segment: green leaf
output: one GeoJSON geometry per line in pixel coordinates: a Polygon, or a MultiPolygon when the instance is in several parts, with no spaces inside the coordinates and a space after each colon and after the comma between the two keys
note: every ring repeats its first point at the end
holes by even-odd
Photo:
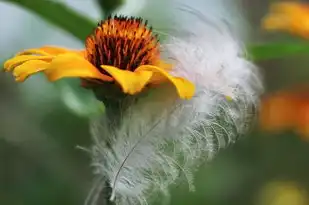
{"type": "Polygon", "coordinates": [[[61,98],[63,102],[67,107],[67,108],[75,114],[82,117],[94,117],[102,115],[105,111],[105,107],[103,103],[97,100],[93,92],[90,90],[82,88],[79,84],[79,80],[75,79],[67,79],[57,82],[56,85],[60,92],[61,98]]]}
{"type": "Polygon", "coordinates": [[[112,12],[124,3],[124,0],[97,0],[98,3],[101,8],[101,9],[104,13],[105,18],[106,17],[111,14],[112,14],[112,12]]]}
{"type": "Polygon", "coordinates": [[[95,27],[95,24],[90,20],[87,17],[83,16],[64,5],[60,3],[55,1],[45,0],[1,0],[3,1],[12,3],[22,7],[36,14],[44,19],[69,33],[75,37],[83,41],[95,27]]]}
{"type": "Polygon", "coordinates": [[[268,60],[277,58],[281,58],[288,57],[294,55],[308,53],[309,55],[309,44],[305,42],[277,42],[273,43],[261,44],[257,44],[249,45],[248,48],[249,57],[255,61],[268,60]]]}

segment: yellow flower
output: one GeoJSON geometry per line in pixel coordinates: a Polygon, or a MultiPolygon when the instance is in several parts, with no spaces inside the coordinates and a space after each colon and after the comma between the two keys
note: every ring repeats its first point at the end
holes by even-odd
{"type": "Polygon", "coordinates": [[[93,34],[86,39],[84,50],[72,50],[63,48],[48,46],[26,50],[17,54],[16,56],[6,61],[4,65],[5,71],[12,71],[16,81],[22,82],[32,75],[39,72],[43,72],[51,82],[68,77],[79,77],[84,82],[92,84],[101,85],[104,89],[104,84],[120,86],[123,93],[133,95],[139,93],[147,87],[167,82],[172,83],[175,87],[178,93],[181,98],[188,99],[193,96],[195,88],[193,84],[187,80],[179,77],[172,76],[169,72],[173,65],[164,62],[160,57],[159,43],[156,35],[152,34],[152,29],[147,27],[147,23],[139,18],[115,17],[111,17],[106,20],[101,22],[95,30],[93,34]]]}
{"type": "Polygon", "coordinates": [[[305,38],[309,38],[309,7],[308,3],[303,3],[295,1],[290,1],[286,2],[281,2],[275,3],[270,7],[270,11],[264,18],[262,22],[262,27],[267,30],[272,31],[283,31],[288,32],[292,34],[298,35],[305,38]]]}

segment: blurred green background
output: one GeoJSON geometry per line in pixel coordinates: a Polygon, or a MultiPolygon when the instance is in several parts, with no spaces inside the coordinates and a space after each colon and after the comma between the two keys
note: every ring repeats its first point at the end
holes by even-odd
{"type": "MultiPolygon", "coordinates": [[[[38,204],[51,205],[58,204],[75,205],[83,203],[91,187],[93,177],[90,162],[90,156],[76,146],[90,147],[91,139],[88,130],[89,118],[103,112],[102,105],[95,101],[93,95],[79,87],[77,81],[63,81],[54,84],[48,83],[44,77],[37,75],[22,84],[16,84],[10,74],[0,73],[0,205],[27,205],[38,204]]],[[[309,205],[309,144],[292,132],[277,134],[268,134],[255,130],[226,150],[222,150],[214,160],[206,164],[196,175],[196,192],[189,193],[187,183],[171,187],[171,195],[162,204],[184,205],[309,205]]],[[[80,39],[89,32],[89,26],[116,8],[118,13],[142,16],[149,19],[155,28],[168,28],[168,23],[163,20],[168,8],[166,0],[144,0],[102,1],[100,5],[96,0],[61,0],[55,1],[33,0],[0,0],[0,63],[22,49],[42,46],[48,44],[82,49],[83,43],[80,39]],[[28,10],[16,5],[22,3],[28,10]],[[115,3],[122,3],[121,7],[116,7],[115,3]],[[76,33],[72,35],[63,28],[76,33]],[[79,19],[79,14],[87,17],[79,19]],[[43,20],[42,15],[50,22],[43,20]],[[67,7],[57,7],[61,4],[67,7]]],[[[309,76],[308,46],[305,41],[282,34],[268,34],[260,30],[260,20],[267,10],[271,2],[267,0],[254,1],[248,0],[238,0],[251,26],[246,41],[256,56],[256,63],[260,66],[264,77],[267,93],[287,88],[293,85],[306,83],[309,76]],[[300,45],[301,48],[290,49],[289,45],[300,45]],[[252,45],[263,45],[257,48],[252,45]]]]}

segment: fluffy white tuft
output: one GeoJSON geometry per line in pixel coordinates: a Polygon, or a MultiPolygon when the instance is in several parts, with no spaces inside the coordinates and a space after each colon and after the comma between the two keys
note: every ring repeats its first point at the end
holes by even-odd
{"type": "Polygon", "coordinates": [[[92,134],[95,140],[91,152],[96,175],[101,179],[105,179],[95,186],[98,190],[93,192],[92,204],[97,203],[99,189],[106,181],[111,190],[110,199],[118,205],[145,204],[159,192],[168,194],[168,186],[178,179],[184,179],[188,182],[190,190],[194,190],[192,173],[200,164],[211,159],[219,150],[236,141],[237,138],[246,132],[254,116],[254,110],[258,103],[258,99],[262,89],[260,78],[256,67],[247,60],[241,45],[230,32],[228,25],[220,21],[210,22],[206,19],[197,16],[195,21],[185,31],[185,35],[170,37],[169,41],[163,46],[166,55],[172,59],[176,65],[173,71],[175,75],[186,77],[196,84],[196,93],[192,100],[179,100],[174,88],[170,85],[163,85],[155,89],[146,96],[141,97],[126,110],[121,116],[121,121],[113,126],[106,116],[92,124],[92,134]]]}

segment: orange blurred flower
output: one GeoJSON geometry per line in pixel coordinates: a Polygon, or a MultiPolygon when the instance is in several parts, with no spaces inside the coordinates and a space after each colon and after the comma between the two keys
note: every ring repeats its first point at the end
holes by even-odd
{"type": "Polygon", "coordinates": [[[298,35],[304,38],[309,38],[309,4],[301,2],[293,1],[287,1],[283,2],[278,2],[271,5],[269,13],[266,15],[262,21],[262,28],[263,28],[269,31],[283,31],[288,32],[292,34],[298,35]]]}
{"type": "Polygon", "coordinates": [[[264,97],[262,100],[260,115],[260,125],[263,130],[270,131],[282,131],[291,129],[295,131],[307,139],[309,136],[309,89],[303,90],[292,91],[294,90],[287,91],[283,91],[264,97]]]}
{"type": "Polygon", "coordinates": [[[43,72],[51,82],[64,78],[73,77],[81,78],[83,82],[90,84],[96,84],[102,86],[111,84],[121,88],[123,93],[133,95],[138,93],[148,86],[168,82],[173,84],[181,98],[187,99],[192,97],[195,89],[193,84],[184,78],[176,77],[169,73],[173,66],[164,62],[160,56],[160,46],[156,35],[153,34],[152,29],[147,27],[147,23],[140,18],[128,17],[111,17],[106,20],[101,22],[95,30],[93,34],[86,39],[85,50],[71,50],[63,48],[47,46],[26,50],[17,54],[16,56],[6,61],[4,65],[5,71],[12,71],[17,82],[22,82],[32,75],[39,72],[43,72]]]}

